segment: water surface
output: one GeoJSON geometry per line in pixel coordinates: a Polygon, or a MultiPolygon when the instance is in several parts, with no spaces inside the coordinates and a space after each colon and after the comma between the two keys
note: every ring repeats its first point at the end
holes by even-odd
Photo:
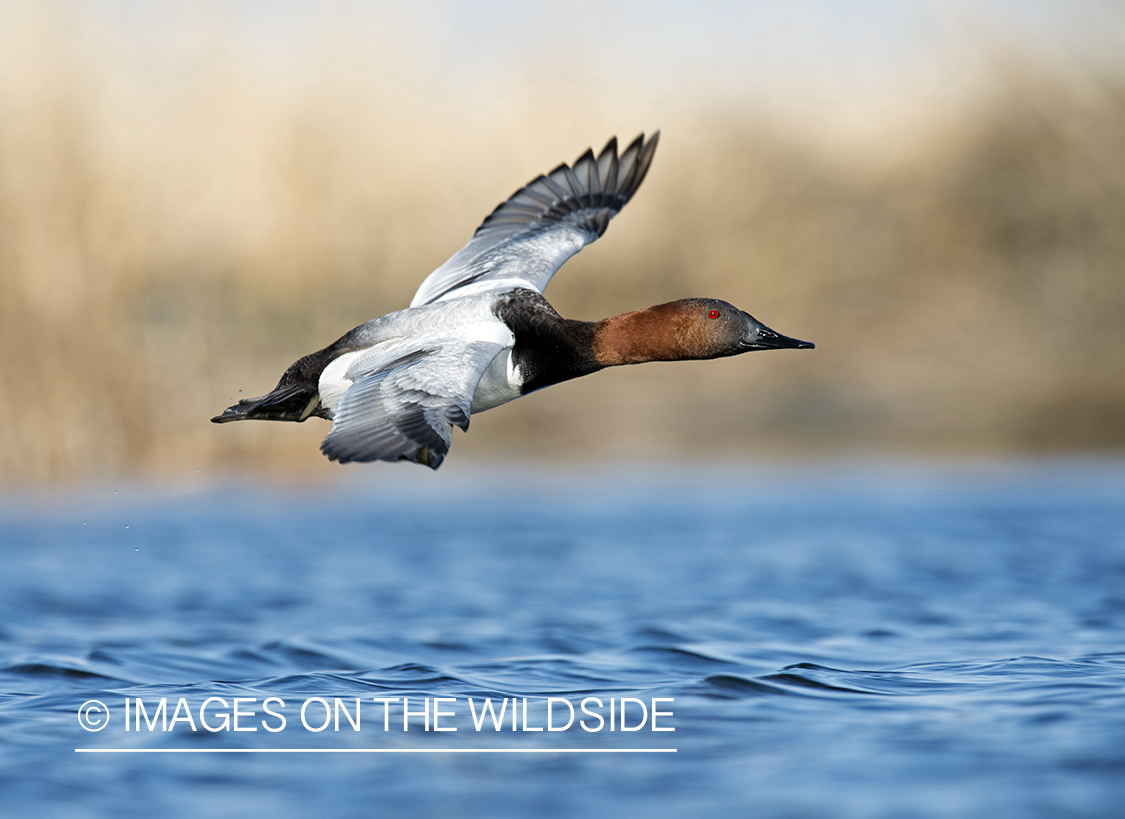
{"type": "MultiPolygon", "coordinates": [[[[592,467],[565,475],[511,470],[433,476],[403,467],[391,474],[356,471],[351,482],[331,488],[257,488],[245,482],[182,492],[107,486],[47,495],[9,494],[0,507],[0,814],[13,816],[638,816],[725,815],[875,817],[1120,816],[1125,786],[1125,463],[1040,462],[984,468],[834,466],[826,469],[705,471],[675,466],[606,474],[592,467]],[[549,731],[474,730],[466,698],[529,701],[529,727],[543,726],[545,698],[663,701],[671,731],[549,731]],[[181,721],[170,730],[124,730],[124,702],[186,701],[195,713],[208,697],[241,698],[258,712],[242,726],[260,726],[266,697],[285,700],[286,729],[212,733],[181,721]],[[496,753],[89,754],[75,748],[158,749],[676,749],[675,753],[496,753]],[[401,711],[391,711],[389,732],[375,698],[451,698],[450,732],[424,731],[422,716],[401,731],[401,711]],[[313,698],[362,707],[361,729],[309,731],[300,724],[299,706],[313,698]],[[104,731],[83,731],[76,712],[92,699],[111,711],[104,731]]],[[[308,712],[314,727],[325,715],[315,701],[308,712]]]]}

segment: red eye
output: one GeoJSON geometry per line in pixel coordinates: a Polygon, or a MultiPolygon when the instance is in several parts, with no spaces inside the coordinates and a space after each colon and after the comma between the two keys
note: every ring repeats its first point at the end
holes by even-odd
{"type": "Polygon", "coordinates": [[[720,314],[718,310],[712,310],[708,312],[709,319],[715,319],[719,318],[720,314]]]}

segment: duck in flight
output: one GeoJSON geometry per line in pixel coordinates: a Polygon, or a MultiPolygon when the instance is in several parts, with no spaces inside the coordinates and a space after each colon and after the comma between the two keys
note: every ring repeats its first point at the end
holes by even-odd
{"type": "Polygon", "coordinates": [[[646,141],[642,133],[618,156],[616,137],[596,156],[589,149],[571,166],[563,164],[520,189],[486,218],[466,245],[424,280],[408,308],[365,322],[325,348],[295,361],[268,395],[240,401],[210,420],[217,423],[255,419],[302,422],[314,415],[334,422],[320,449],[333,462],[408,460],[438,469],[449,451],[453,425],[467,431],[471,414],[493,408],[536,390],[613,366],[658,361],[709,359],[778,348],[813,348],[814,344],[781,335],[724,301],[693,297],[593,322],[563,319],[541,294],[554,274],[569,258],[603,234],[609,222],[633,196],[646,175],[658,144],[659,131],[646,141]]]}

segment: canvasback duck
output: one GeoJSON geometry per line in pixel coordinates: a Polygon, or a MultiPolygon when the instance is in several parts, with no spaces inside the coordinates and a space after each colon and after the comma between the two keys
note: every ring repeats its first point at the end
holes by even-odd
{"type": "Polygon", "coordinates": [[[275,389],[264,397],[242,400],[211,420],[216,423],[254,419],[302,422],[314,415],[334,422],[320,447],[333,462],[410,460],[437,470],[450,450],[453,425],[467,431],[471,414],[494,408],[535,390],[614,366],[655,361],[711,359],[767,349],[815,347],[812,343],[783,336],[722,300],[692,297],[594,322],[563,319],[541,294],[553,275],[569,258],[603,234],[609,222],[633,196],[646,175],[658,144],[658,131],[647,140],[640,134],[619,157],[614,137],[596,158],[589,148],[571,167],[564,163],[517,191],[486,218],[467,244],[423,281],[409,307],[361,324],[324,349],[301,358],[285,372],[275,389]]]}

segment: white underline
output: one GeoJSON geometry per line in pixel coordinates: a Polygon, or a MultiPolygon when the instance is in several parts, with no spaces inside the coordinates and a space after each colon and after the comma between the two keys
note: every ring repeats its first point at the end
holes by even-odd
{"type": "Polygon", "coordinates": [[[75,753],[677,753],[677,748],[532,748],[528,749],[506,748],[343,748],[279,748],[257,749],[207,748],[172,749],[161,748],[76,748],[75,753]]]}

